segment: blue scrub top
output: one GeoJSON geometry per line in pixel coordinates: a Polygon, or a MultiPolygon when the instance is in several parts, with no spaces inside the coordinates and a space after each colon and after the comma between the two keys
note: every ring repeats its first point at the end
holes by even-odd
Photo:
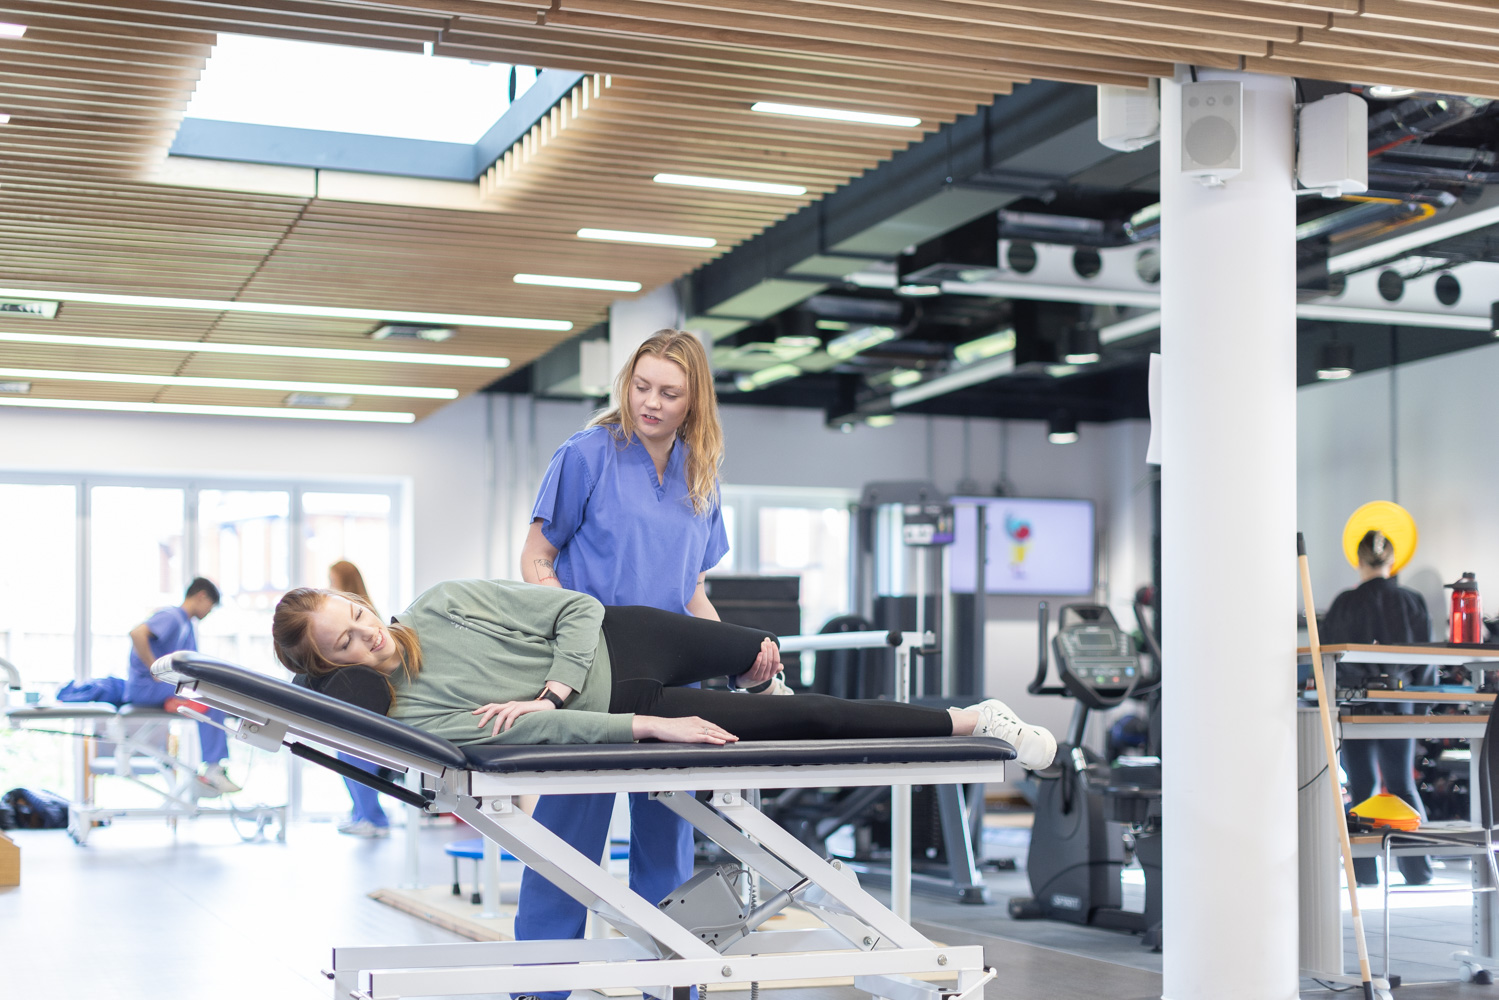
{"type": "MultiPolygon", "coordinates": [[[[169,606],[157,610],[145,621],[151,634],[147,644],[156,658],[181,650],[197,651],[194,620],[181,606],[169,606]]],[[[148,692],[160,683],[151,676],[150,669],[139,658],[132,647],[129,657],[126,696],[127,701],[145,700],[148,692]]]]}
{"type": "Polygon", "coordinates": [[[625,446],[604,427],[591,427],[572,436],[554,455],[543,478],[531,520],[542,520],[542,533],[559,552],[555,565],[558,580],[565,588],[589,594],[607,605],[643,605],[685,615],[699,575],[720,563],[729,548],[719,503],[704,515],[694,514],[685,477],[687,444],[678,438],[669,457],[663,481],[658,481],[651,455],[633,436],[625,446]]]}

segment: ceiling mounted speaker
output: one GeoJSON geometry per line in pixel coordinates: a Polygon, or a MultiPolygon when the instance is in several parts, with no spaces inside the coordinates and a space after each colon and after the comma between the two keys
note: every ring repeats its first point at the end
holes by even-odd
{"type": "Polygon", "coordinates": [[[1181,85],[1181,169],[1184,174],[1195,178],[1207,186],[1218,186],[1242,170],[1242,85],[1236,81],[1206,81],[1181,85]]]}

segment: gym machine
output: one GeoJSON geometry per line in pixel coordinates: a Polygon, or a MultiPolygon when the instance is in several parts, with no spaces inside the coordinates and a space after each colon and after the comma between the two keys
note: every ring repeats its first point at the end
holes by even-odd
{"type": "Polygon", "coordinates": [[[1051,644],[1062,685],[1049,686],[1048,604],[1039,603],[1038,673],[1027,689],[1033,694],[1072,697],[1077,705],[1053,766],[1037,774],[1035,815],[1027,866],[1033,897],[1011,899],[1009,910],[1014,919],[1053,919],[1143,934],[1145,946],[1161,949],[1161,826],[1159,757],[1119,757],[1112,766],[1082,744],[1090,712],[1111,709],[1158,686],[1158,679],[1142,684],[1141,662],[1132,638],[1121,629],[1107,607],[1079,603],[1060,608],[1057,633],[1051,644]],[[1131,848],[1145,875],[1145,912],[1123,910],[1121,875],[1127,863],[1127,848],[1131,848]]]}

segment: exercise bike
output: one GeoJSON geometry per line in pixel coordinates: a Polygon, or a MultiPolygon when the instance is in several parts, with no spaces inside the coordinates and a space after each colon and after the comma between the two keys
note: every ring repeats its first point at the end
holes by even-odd
{"type": "Polygon", "coordinates": [[[1038,614],[1040,635],[1037,674],[1027,689],[1033,694],[1075,698],[1076,704],[1066,736],[1051,767],[1036,773],[1035,817],[1027,865],[1033,898],[1012,898],[1008,908],[1013,919],[1052,919],[1142,934],[1145,946],[1160,949],[1161,903],[1160,758],[1156,757],[1120,758],[1112,765],[1082,745],[1090,711],[1113,708],[1158,686],[1158,681],[1142,682],[1141,662],[1132,639],[1121,629],[1108,608],[1096,605],[1067,605],[1059,611],[1058,631],[1052,642],[1061,686],[1049,686],[1048,605],[1041,601],[1038,614]],[[1145,872],[1146,903],[1144,913],[1122,909],[1121,873],[1127,863],[1126,847],[1131,847],[1145,872]]]}

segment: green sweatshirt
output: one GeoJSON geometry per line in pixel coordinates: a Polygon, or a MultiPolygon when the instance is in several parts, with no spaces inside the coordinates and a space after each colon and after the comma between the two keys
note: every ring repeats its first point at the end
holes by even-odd
{"type": "Polygon", "coordinates": [[[461,580],[440,584],[426,591],[395,620],[417,632],[422,650],[422,667],[415,679],[398,670],[391,678],[396,694],[389,716],[463,746],[486,743],[556,744],[633,742],[631,714],[608,715],[612,681],[607,647],[600,630],[604,607],[591,596],[558,588],[506,581],[461,580]],[[565,709],[530,713],[520,718],[509,730],[491,737],[492,722],[482,729],[472,711],[485,704],[533,700],[548,680],[556,680],[574,689],[565,709]]]}

